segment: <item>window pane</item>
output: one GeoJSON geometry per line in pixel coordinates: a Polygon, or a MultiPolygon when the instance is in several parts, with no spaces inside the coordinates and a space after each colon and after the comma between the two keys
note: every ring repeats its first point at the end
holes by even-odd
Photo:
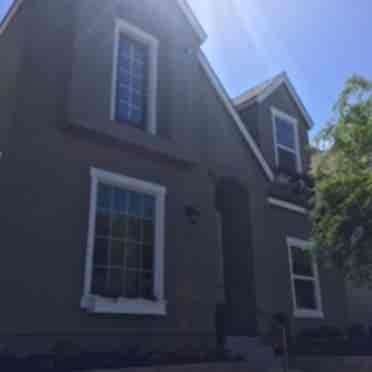
{"type": "Polygon", "coordinates": [[[124,190],[120,190],[122,189],[115,188],[114,191],[114,202],[113,207],[114,211],[116,211],[122,213],[126,213],[127,211],[127,192],[124,190]]]}
{"type": "Polygon", "coordinates": [[[142,127],[142,111],[138,109],[134,108],[133,108],[131,112],[130,118],[134,123],[138,123],[139,124],[134,126],[138,127],[142,127]]]}
{"type": "Polygon", "coordinates": [[[143,223],[143,242],[146,244],[153,244],[154,240],[154,225],[153,221],[149,220],[144,220],[143,223]]]}
{"type": "Polygon", "coordinates": [[[100,268],[96,268],[93,270],[92,283],[92,293],[98,295],[105,295],[106,287],[107,274],[107,270],[105,269],[100,268]]]}
{"type": "Polygon", "coordinates": [[[110,235],[110,212],[106,210],[99,210],[97,211],[96,222],[96,235],[105,237],[110,235]]]}
{"type": "Polygon", "coordinates": [[[314,281],[308,281],[299,279],[295,279],[295,292],[296,296],[297,306],[300,309],[316,310],[317,308],[314,281]]]}
{"type": "Polygon", "coordinates": [[[127,104],[119,104],[117,108],[117,118],[116,118],[120,123],[127,122],[130,120],[130,112],[129,105],[127,104]]]}
{"type": "Polygon", "coordinates": [[[131,298],[135,298],[139,297],[139,284],[138,271],[134,270],[128,270],[126,274],[126,297],[131,298]]]}
{"type": "MultiPolygon", "coordinates": [[[[120,67],[118,71],[118,79],[120,82],[118,85],[118,89],[126,89],[127,93],[129,91],[130,87],[131,80],[130,76],[130,72],[125,68],[120,67]]],[[[120,96],[121,98],[123,97],[121,96],[120,96]]]]}
{"type": "Polygon", "coordinates": [[[313,258],[310,252],[296,247],[292,247],[292,252],[293,274],[298,275],[312,277],[314,276],[313,269],[313,258]]]}
{"type": "Polygon", "coordinates": [[[145,95],[143,91],[144,89],[144,77],[142,76],[137,76],[135,77],[134,77],[132,82],[133,84],[133,89],[137,92],[141,92],[142,94],[143,100],[145,97],[145,95]]]}
{"type": "Polygon", "coordinates": [[[129,217],[128,220],[128,240],[139,242],[141,241],[141,220],[137,218],[133,217],[129,217]]]}
{"type": "Polygon", "coordinates": [[[133,72],[135,77],[137,77],[141,78],[143,76],[144,72],[144,66],[142,61],[142,63],[140,62],[134,61],[133,66],[133,72]]]}
{"type": "Polygon", "coordinates": [[[97,206],[101,209],[110,209],[111,207],[112,193],[112,187],[101,183],[100,184],[99,182],[98,187],[97,206]]]}
{"type": "Polygon", "coordinates": [[[108,262],[108,249],[109,243],[108,239],[96,239],[95,243],[94,252],[94,257],[93,261],[95,266],[107,266],[108,262]]]}
{"type": "Polygon", "coordinates": [[[279,167],[283,170],[292,173],[297,173],[297,162],[296,155],[293,153],[285,150],[279,147],[278,148],[279,167]]]}
{"type": "Polygon", "coordinates": [[[144,217],[150,219],[154,219],[155,215],[155,204],[156,202],[154,197],[152,196],[145,195],[144,198],[144,217]]]}
{"type": "Polygon", "coordinates": [[[114,238],[121,239],[125,239],[127,236],[127,219],[126,215],[120,214],[113,214],[112,219],[112,237],[114,238]]]}
{"type": "Polygon", "coordinates": [[[145,128],[145,116],[146,78],[147,62],[148,58],[147,53],[147,47],[136,41],[122,36],[119,42],[118,68],[116,94],[117,92],[116,113],[116,120],[122,123],[143,129],[145,128]]]}
{"type": "Polygon", "coordinates": [[[127,75],[130,76],[131,63],[129,57],[125,57],[127,56],[119,58],[119,77],[123,76],[121,74],[127,75]]]}
{"type": "Polygon", "coordinates": [[[120,41],[119,50],[119,54],[122,56],[128,56],[129,58],[130,54],[131,44],[127,38],[123,37],[121,37],[120,41]]]}
{"type": "Polygon", "coordinates": [[[153,258],[154,260],[153,253],[153,246],[149,245],[145,245],[147,246],[143,246],[142,251],[142,269],[147,270],[153,270],[153,258]]]}
{"type": "Polygon", "coordinates": [[[130,86],[123,82],[124,83],[120,84],[119,88],[118,88],[120,96],[120,105],[128,105],[130,104],[131,94],[130,86]]]}
{"type": "Polygon", "coordinates": [[[146,55],[147,55],[146,47],[141,45],[142,44],[136,44],[135,48],[134,49],[134,57],[136,60],[137,61],[142,61],[144,64],[144,62],[147,57],[146,55]]]}
{"type": "Polygon", "coordinates": [[[148,299],[152,299],[153,297],[153,276],[151,272],[147,272],[142,274],[142,294],[143,298],[148,299]]]}
{"type": "Polygon", "coordinates": [[[117,266],[122,268],[125,266],[124,265],[125,243],[117,240],[113,240],[111,243],[110,256],[110,266],[117,266]]]}
{"type": "Polygon", "coordinates": [[[136,92],[134,92],[133,95],[133,101],[132,103],[136,106],[139,111],[139,114],[142,115],[142,111],[140,109],[142,108],[143,104],[143,96],[139,94],[136,92]]]}
{"type": "Polygon", "coordinates": [[[156,197],[108,185],[100,184],[97,193],[96,226],[94,250],[93,254],[92,293],[97,295],[116,298],[120,296],[134,298],[141,297],[152,298],[153,288],[154,255],[156,212],[156,197]]]}
{"type": "Polygon", "coordinates": [[[277,140],[277,144],[279,144],[290,148],[295,151],[295,134],[294,127],[291,123],[284,120],[280,118],[276,118],[275,120],[276,126],[277,140]]]}
{"type": "Polygon", "coordinates": [[[129,195],[129,214],[132,216],[142,217],[142,206],[143,198],[141,194],[135,192],[131,192],[129,195]]]}
{"type": "Polygon", "coordinates": [[[140,256],[141,252],[140,245],[136,244],[128,243],[126,246],[126,267],[132,269],[138,269],[140,266],[140,256]]]}
{"type": "Polygon", "coordinates": [[[109,275],[108,286],[106,292],[107,296],[116,298],[122,296],[123,290],[123,273],[121,269],[112,269],[109,271],[109,275]]]}

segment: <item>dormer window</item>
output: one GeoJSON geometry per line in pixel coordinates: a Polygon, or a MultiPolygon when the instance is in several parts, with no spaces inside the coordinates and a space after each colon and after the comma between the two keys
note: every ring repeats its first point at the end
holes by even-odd
{"type": "Polygon", "coordinates": [[[272,113],[273,129],[276,165],[279,170],[289,174],[296,174],[302,172],[302,163],[300,153],[298,130],[298,123],[296,119],[272,107],[272,113]]]}
{"type": "Polygon", "coordinates": [[[112,119],[119,124],[129,126],[153,133],[156,133],[156,106],[158,42],[155,38],[134,26],[122,20],[118,20],[116,25],[115,38],[114,59],[112,92],[112,119]]]}

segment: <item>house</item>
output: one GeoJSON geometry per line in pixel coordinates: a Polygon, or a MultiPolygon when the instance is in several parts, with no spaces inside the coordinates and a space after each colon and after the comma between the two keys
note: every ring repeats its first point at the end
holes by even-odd
{"type": "Polygon", "coordinates": [[[0,38],[0,152],[0,209],[2,248],[0,252],[0,290],[3,298],[0,321],[0,344],[26,352],[49,350],[57,341],[66,340],[92,349],[102,350],[139,345],[145,349],[173,350],[191,345],[202,348],[215,345],[216,331],[231,337],[253,337],[267,333],[273,314],[286,314],[292,336],[304,328],[328,324],[344,326],[348,320],[345,287],[339,274],[322,269],[303,252],[308,249],[310,227],[303,187],[295,192],[286,175],[303,175],[309,167],[308,134],[312,121],[287,76],[282,74],[233,100],[229,98],[200,48],[207,36],[184,0],[105,0],[16,0],[2,24],[0,38]]]}

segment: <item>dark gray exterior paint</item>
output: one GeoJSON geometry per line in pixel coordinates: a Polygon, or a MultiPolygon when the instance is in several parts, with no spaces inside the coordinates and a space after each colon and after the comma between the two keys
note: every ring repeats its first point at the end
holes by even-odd
{"type": "Polygon", "coordinates": [[[261,149],[266,159],[272,168],[276,169],[273,132],[273,128],[271,106],[298,120],[298,128],[300,151],[304,171],[308,169],[310,160],[308,136],[307,132],[308,128],[307,124],[300,110],[284,83],[283,83],[270,95],[260,104],[255,102],[245,106],[241,105],[239,111],[242,119],[254,138],[257,138],[261,149]]]}
{"type": "MultiPolygon", "coordinates": [[[[212,345],[215,336],[214,317],[218,296],[220,252],[218,248],[216,209],[224,211],[223,240],[227,332],[233,334],[250,334],[265,330],[269,315],[284,310],[290,318],[294,331],[304,326],[326,323],[342,324],[346,319],[341,309],[345,300],[343,284],[331,274],[322,276],[322,291],[326,318],[322,321],[294,320],[292,314],[286,235],[307,239],[310,227],[306,218],[266,204],[271,188],[261,167],[241,135],[197,59],[199,41],[174,1],[144,0],[140,3],[106,0],[103,10],[101,0],[63,0],[55,1],[35,0],[25,2],[17,19],[0,39],[0,45],[5,45],[9,37],[9,52],[15,63],[0,65],[0,75],[8,76],[12,94],[0,94],[9,112],[4,122],[9,131],[6,150],[0,164],[0,214],[2,246],[0,253],[0,289],[3,300],[0,321],[0,342],[28,351],[49,348],[58,340],[71,340],[96,349],[141,345],[145,348],[174,349],[189,345],[212,345]],[[85,263],[90,183],[89,171],[92,166],[167,186],[165,254],[165,290],[169,310],[165,317],[91,315],[80,308],[85,263]],[[114,23],[115,17],[121,17],[154,35],[160,40],[157,136],[110,122],[110,103],[114,23]],[[198,225],[191,225],[183,210],[188,203],[200,207],[201,215],[198,225]],[[11,122],[11,102],[15,102],[15,114],[11,122]]],[[[298,115],[298,110],[285,91],[280,89],[259,108],[259,136],[262,150],[269,162],[273,162],[271,121],[268,110],[271,104],[293,115],[298,115]]],[[[305,152],[307,132],[301,130],[301,143],[305,152]]]]}
{"type": "MultiPolygon", "coordinates": [[[[261,208],[260,213],[265,217],[262,221],[255,223],[255,218],[252,219],[254,228],[262,232],[263,240],[258,244],[254,244],[255,256],[254,264],[258,315],[258,323],[265,333],[268,314],[285,313],[289,316],[291,331],[294,336],[302,329],[314,327],[324,324],[344,327],[348,320],[345,286],[342,277],[335,272],[320,268],[320,282],[324,316],[324,319],[298,319],[293,316],[293,304],[291,289],[288,249],[286,242],[287,236],[304,240],[309,240],[311,227],[307,216],[269,205],[261,200],[260,204],[261,208]]],[[[271,108],[274,107],[297,119],[301,154],[304,169],[307,170],[309,166],[308,135],[306,123],[300,111],[285,85],[283,84],[260,104],[254,103],[241,110],[240,115],[248,128],[253,128],[248,120],[256,120],[260,147],[271,167],[275,169],[275,156],[271,108]]],[[[305,198],[300,195],[293,195],[290,188],[275,182],[268,185],[265,191],[267,197],[275,197],[285,201],[294,202],[299,205],[306,205],[305,198]]]]}
{"type": "Polygon", "coordinates": [[[372,305],[372,290],[367,287],[357,287],[350,283],[347,286],[347,296],[349,316],[349,320],[350,324],[361,324],[367,327],[371,327],[372,323],[372,315],[371,311],[372,305]]]}

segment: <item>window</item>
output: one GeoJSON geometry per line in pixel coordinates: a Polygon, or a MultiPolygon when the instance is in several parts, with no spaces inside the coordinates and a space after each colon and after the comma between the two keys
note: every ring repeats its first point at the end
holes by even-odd
{"type": "Polygon", "coordinates": [[[90,219],[88,242],[88,252],[83,307],[91,311],[96,312],[155,314],[161,315],[165,314],[165,304],[163,298],[164,205],[166,189],[161,186],[92,168],[90,219]]]}
{"type": "Polygon", "coordinates": [[[277,167],[286,172],[293,174],[302,172],[302,167],[300,153],[298,138],[298,133],[297,120],[274,108],[272,108],[273,127],[276,162],[277,167]]]}
{"type": "Polygon", "coordinates": [[[289,251],[290,270],[295,316],[300,317],[323,317],[319,279],[317,264],[315,258],[311,253],[309,243],[298,239],[288,238],[287,243],[289,251]]]}
{"type": "Polygon", "coordinates": [[[116,24],[115,35],[114,58],[112,90],[111,116],[114,121],[122,125],[126,125],[154,133],[156,132],[156,115],[157,71],[158,41],[150,35],[122,20],[118,20],[116,24]]]}

